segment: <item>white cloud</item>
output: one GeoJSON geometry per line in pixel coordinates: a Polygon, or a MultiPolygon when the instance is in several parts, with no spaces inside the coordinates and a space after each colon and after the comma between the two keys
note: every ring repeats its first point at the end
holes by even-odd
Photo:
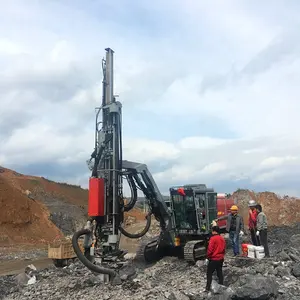
{"type": "Polygon", "coordinates": [[[282,165],[285,163],[292,162],[292,163],[298,160],[298,158],[296,157],[290,156],[286,156],[284,157],[270,157],[265,159],[261,162],[261,166],[264,167],[270,167],[268,168],[277,167],[282,165]]]}
{"type": "Polygon", "coordinates": [[[270,27],[256,12],[255,14],[248,10],[244,3],[233,1],[226,1],[226,2],[218,0],[207,2],[196,2],[191,0],[187,0],[182,8],[187,12],[190,18],[192,18],[195,23],[199,23],[199,19],[203,19],[214,29],[229,38],[235,43],[239,42],[248,48],[255,48],[265,46],[265,44],[274,34],[274,28],[270,27]]]}
{"type": "Polygon", "coordinates": [[[86,160],[92,151],[93,150],[87,146],[93,146],[93,137],[83,133],[71,135],[72,134],[63,134],[56,131],[54,126],[52,127],[38,123],[32,123],[26,127],[15,130],[14,134],[10,137],[2,147],[2,151],[4,154],[3,164],[8,164],[12,163],[20,165],[26,165],[48,161],[58,162],[75,161],[80,159],[84,159],[84,153],[86,160]]]}
{"type": "Polygon", "coordinates": [[[160,141],[144,139],[135,139],[130,138],[124,140],[124,156],[127,160],[136,161],[147,162],[147,163],[158,160],[171,159],[175,159],[179,157],[180,150],[175,148],[177,147],[171,143],[169,143],[164,141],[160,141]]]}
{"type": "Polygon", "coordinates": [[[50,56],[51,62],[55,63],[59,63],[59,64],[63,63],[64,64],[69,63],[75,60],[79,56],[76,53],[74,45],[72,45],[66,40],[60,40],[60,41],[56,43],[54,47],[50,53],[50,56]]]}
{"type": "Polygon", "coordinates": [[[202,149],[213,148],[217,146],[221,146],[223,144],[231,142],[229,141],[231,140],[223,139],[219,139],[208,137],[204,137],[198,136],[196,137],[187,137],[179,141],[179,147],[185,149],[202,149]]]}
{"type": "MultiPolygon", "coordinates": [[[[160,158],[174,162],[166,171],[154,173],[154,177],[166,193],[169,185],[180,184],[191,182],[204,183],[213,187],[216,183],[224,181],[229,182],[237,182],[245,180],[250,184],[271,184],[274,191],[284,191],[281,186],[277,188],[275,179],[279,182],[287,176],[297,176],[300,172],[300,160],[295,156],[299,150],[291,144],[292,140],[285,139],[285,146],[282,145],[282,140],[273,139],[271,142],[267,139],[256,140],[236,140],[222,146],[218,145],[220,140],[216,139],[215,144],[211,141],[211,147],[195,148],[193,142],[190,147],[182,141],[172,144],[165,144],[165,149],[162,143],[154,141],[147,143],[147,156],[143,148],[136,148],[133,153],[128,153],[126,157],[134,157],[134,161],[141,161],[146,163],[151,166],[151,162],[159,157],[155,151],[157,144],[160,144],[160,153],[164,153],[160,158]],[[255,146],[257,144],[269,150],[265,151],[247,151],[249,144],[255,146]],[[176,161],[172,153],[168,149],[174,149],[176,154],[176,161]],[[273,157],[267,156],[271,153],[278,153],[278,157],[273,157]],[[151,152],[153,156],[148,156],[151,152]],[[291,164],[293,168],[288,168],[291,164]],[[290,171],[290,175],[286,173],[290,171]],[[184,147],[180,146],[184,144],[184,147]]],[[[142,141],[137,140],[132,144],[142,144],[142,141]]],[[[189,140],[188,137],[183,140],[189,140]]]]}
{"type": "Polygon", "coordinates": [[[297,134],[298,120],[298,113],[300,110],[300,104],[298,97],[300,91],[298,71],[300,67],[300,57],[293,61],[282,62],[261,74],[256,75],[253,79],[241,74],[241,78],[230,83],[220,90],[210,90],[203,94],[198,93],[201,82],[200,78],[193,78],[187,79],[185,84],[181,81],[174,82],[168,89],[163,97],[163,101],[149,102],[147,108],[162,114],[166,111],[177,116],[182,115],[194,118],[200,114],[207,113],[218,116],[225,121],[233,129],[244,137],[252,137],[264,135],[273,135],[277,136],[283,134],[291,136],[297,134]],[[183,109],[181,102],[184,97],[184,105],[187,109],[183,109]]]}
{"type": "Polygon", "coordinates": [[[70,182],[87,184],[89,175],[85,162],[93,150],[94,142],[94,108],[101,104],[102,59],[105,47],[112,47],[115,52],[115,93],[120,95],[120,100],[123,104],[124,140],[124,159],[147,163],[155,175],[159,186],[166,192],[168,186],[188,182],[199,182],[229,190],[239,184],[248,184],[253,187],[272,189],[282,192],[296,191],[300,196],[300,189],[293,180],[299,176],[299,152],[298,121],[300,85],[300,45],[297,32],[292,28],[298,28],[299,10],[295,1],[295,7],[287,7],[278,2],[267,5],[256,1],[249,3],[233,1],[211,1],[206,3],[197,1],[166,1],[158,6],[158,1],[145,4],[137,1],[123,2],[116,5],[99,1],[83,6],[80,1],[72,1],[72,5],[55,1],[42,6],[28,0],[25,5],[22,0],[2,6],[0,14],[0,138],[1,143],[0,164],[29,170],[33,164],[52,163],[62,167],[50,176],[70,182]],[[79,165],[80,169],[71,171],[67,174],[61,171],[79,165]]]}
{"type": "Polygon", "coordinates": [[[3,55],[14,55],[22,53],[22,51],[21,47],[7,39],[0,38],[0,54],[3,55]]]}
{"type": "Polygon", "coordinates": [[[212,163],[205,166],[201,171],[202,174],[205,175],[215,175],[219,172],[227,170],[227,164],[223,162],[215,162],[217,163],[212,163]]]}

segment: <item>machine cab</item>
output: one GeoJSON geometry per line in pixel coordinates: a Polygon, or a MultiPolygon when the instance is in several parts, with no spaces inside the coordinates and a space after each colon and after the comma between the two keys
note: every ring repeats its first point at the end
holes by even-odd
{"type": "Polygon", "coordinates": [[[209,233],[211,221],[217,218],[217,193],[215,193],[213,189],[209,189],[203,184],[198,184],[196,185],[191,185],[177,186],[170,188],[170,204],[173,214],[173,224],[176,229],[183,233],[197,234],[202,233],[209,233]]]}

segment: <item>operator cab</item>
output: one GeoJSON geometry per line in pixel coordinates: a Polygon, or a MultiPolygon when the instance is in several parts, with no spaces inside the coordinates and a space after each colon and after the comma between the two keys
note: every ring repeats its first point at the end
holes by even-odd
{"type": "Polygon", "coordinates": [[[170,204],[173,214],[173,223],[175,227],[180,233],[191,234],[205,234],[209,232],[211,221],[217,218],[217,207],[216,203],[217,193],[215,193],[213,189],[209,189],[203,184],[199,184],[195,185],[187,185],[179,187],[170,187],[170,204]]]}

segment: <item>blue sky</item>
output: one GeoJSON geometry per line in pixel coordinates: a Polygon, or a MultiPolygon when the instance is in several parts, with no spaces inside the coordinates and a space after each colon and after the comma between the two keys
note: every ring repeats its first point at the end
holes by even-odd
{"type": "Polygon", "coordinates": [[[250,188],[258,191],[269,190],[282,194],[300,195],[300,187],[295,179],[300,175],[298,120],[300,83],[300,43],[298,31],[300,19],[300,2],[291,0],[288,7],[284,1],[194,1],[190,0],[138,1],[131,0],[105,1],[54,0],[50,1],[16,0],[3,3],[0,13],[0,165],[15,169],[20,172],[44,176],[52,179],[87,186],[89,171],[85,163],[93,150],[94,126],[94,108],[101,103],[101,60],[108,46],[115,51],[115,91],[123,105],[124,154],[126,159],[142,161],[148,165],[162,191],[167,192],[169,186],[191,182],[205,183],[220,192],[230,192],[238,188],[250,188]]]}

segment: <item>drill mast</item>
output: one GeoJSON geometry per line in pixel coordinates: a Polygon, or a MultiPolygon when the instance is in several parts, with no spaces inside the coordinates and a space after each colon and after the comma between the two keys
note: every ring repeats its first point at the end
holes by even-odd
{"type": "MultiPolygon", "coordinates": [[[[117,101],[113,93],[113,50],[109,48],[106,49],[106,60],[102,59],[103,77],[103,87],[102,106],[97,109],[96,122],[95,152],[95,160],[91,180],[94,178],[103,179],[104,187],[104,193],[103,206],[103,214],[99,213],[95,215],[93,211],[95,202],[89,207],[89,215],[95,218],[99,227],[100,225],[105,241],[104,246],[108,246],[117,249],[119,241],[119,233],[118,229],[122,220],[120,213],[120,206],[123,200],[122,189],[123,188],[122,181],[122,122],[121,118],[122,112],[122,104],[117,101]],[[102,121],[99,120],[101,110],[102,112],[102,121]]],[[[95,195],[92,188],[90,198],[95,195]]]]}

